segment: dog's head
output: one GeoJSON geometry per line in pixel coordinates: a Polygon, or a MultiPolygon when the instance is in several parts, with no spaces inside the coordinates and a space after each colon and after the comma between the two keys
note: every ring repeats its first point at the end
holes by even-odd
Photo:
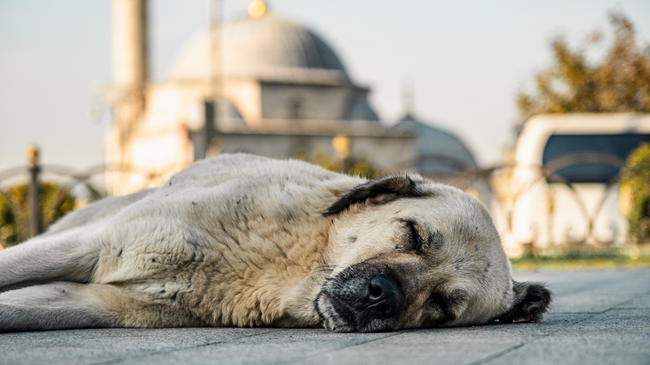
{"type": "Polygon", "coordinates": [[[330,329],[343,332],[353,331],[370,332],[423,327],[477,325],[496,320],[508,322],[539,321],[550,304],[550,292],[540,283],[517,283],[512,280],[510,266],[491,218],[483,205],[474,198],[455,188],[426,181],[418,175],[397,175],[373,180],[358,186],[343,194],[323,214],[327,216],[336,216],[333,236],[340,253],[333,274],[323,285],[314,303],[317,311],[330,329]]]}

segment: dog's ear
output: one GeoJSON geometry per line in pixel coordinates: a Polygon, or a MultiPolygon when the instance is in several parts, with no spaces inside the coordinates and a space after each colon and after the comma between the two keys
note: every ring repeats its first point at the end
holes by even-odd
{"type": "Polygon", "coordinates": [[[543,284],[534,282],[517,282],[513,281],[514,301],[509,310],[498,318],[500,323],[525,322],[540,322],[543,315],[547,310],[551,302],[551,293],[543,284]]]}
{"type": "Polygon", "coordinates": [[[342,194],[339,199],[322,213],[325,216],[336,214],[344,210],[353,204],[364,202],[376,205],[389,202],[401,197],[416,197],[424,195],[423,191],[419,190],[416,182],[421,182],[422,178],[416,174],[410,175],[395,175],[374,179],[366,183],[357,186],[342,194]]]}

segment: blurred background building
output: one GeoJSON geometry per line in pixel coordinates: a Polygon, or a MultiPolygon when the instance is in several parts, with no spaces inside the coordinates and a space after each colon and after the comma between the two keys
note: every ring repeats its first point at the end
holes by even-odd
{"type": "Polygon", "coordinates": [[[113,84],[105,96],[113,107],[114,119],[106,138],[106,164],[115,168],[108,176],[107,187],[111,194],[122,195],[165,180],[194,161],[223,153],[243,152],[279,158],[324,154],[344,165],[363,160],[380,172],[417,171],[428,176],[454,176],[469,168],[476,168],[476,163],[467,148],[454,136],[412,118],[409,113],[397,127],[390,128],[382,124],[368,100],[369,88],[354,82],[334,48],[307,27],[282,18],[269,11],[265,2],[257,0],[250,2],[248,16],[223,22],[216,16],[208,29],[189,40],[179,53],[165,81],[153,83],[148,78],[147,0],[113,0],[113,84]],[[156,179],[142,178],[154,174],[156,179]],[[337,137],[339,149],[333,141],[337,137]]]}
{"type": "Polygon", "coordinates": [[[317,150],[336,157],[332,141],[337,135],[349,141],[339,157],[352,160],[365,159],[381,170],[410,169],[414,157],[414,131],[406,129],[389,129],[383,126],[367,99],[369,89],[354,82],[333,48],[308,28],[277,16],[267,10],[264,2],[252,1],[248,16],[223,23],[215,21],[209,29],[190,40],[180,52],[166,80],[155,84],[148,82],[147,2],[143,0],[113,0],[113,86],[107,96],[114,107],[114,121],[106,137],[107,165],[127,167],[109,175],[108,188],[112,194],[124,194],[143,188],[142,176],[128,170],[164,171],[154,183],[162,181],[194,161],[223,153],[245,152],[279,158],[290,158],[299,153],[310,154],[317,150]]]}

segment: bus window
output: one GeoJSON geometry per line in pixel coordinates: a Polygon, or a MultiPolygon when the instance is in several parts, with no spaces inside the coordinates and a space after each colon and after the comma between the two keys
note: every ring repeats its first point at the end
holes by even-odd
{"type": "Polygon", "coordinates": [[[605,183],[616,177],[629,154],[643,143],[650,142],[650,134],[623,134],[607,135],[603,134],[585,135],[552,135],[548,140],[544,149],[542,162],[544,167],[554,173],[548,178],[550,182],[565,181],[573,183],[605,183]]]}

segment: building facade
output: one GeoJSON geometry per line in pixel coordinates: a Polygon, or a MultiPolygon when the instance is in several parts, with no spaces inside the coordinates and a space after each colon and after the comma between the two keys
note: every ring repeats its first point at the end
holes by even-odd
{"type": "Polygon", "coordinates": [[[339,158],[367,161],[383,172],[413,170],[412,163],[416,154],[413,131],[384,127],[368,101],[369,89],[354,82],[334,50],[310,29],[265,11],[213,26],[190,41],[179,54],[167,78],[163,82],[153,83],[148,80],[147,33],[147,5],[145,0],[113,0],[113,86],[107,96],[113,106],[114,120],[106,136],[106,160],[109,171],[107,184],[110,194],[121,195],[163,182],[175,173],[199,159],[224,153],[244,152],[279,158],[291,158],[299,152],[308,154],[317,151],[339,158]],[[332,141],[337,137],[346,139],[348,151],[336,153],[332,141]]]}

